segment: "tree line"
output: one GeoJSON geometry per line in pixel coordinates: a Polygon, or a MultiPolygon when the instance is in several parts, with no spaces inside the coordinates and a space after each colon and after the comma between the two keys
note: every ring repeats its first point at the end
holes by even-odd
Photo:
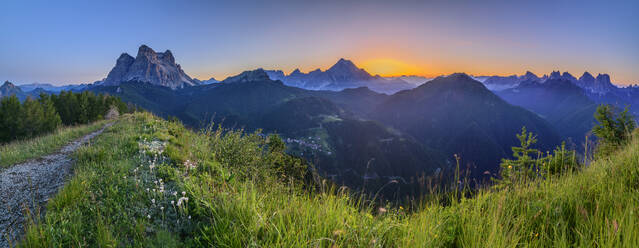
{"type": "Polygon", "coordinates": [[[79,93],[63,91],[58,95],[41,93],[37,100],[29,97],[22,103],[15,95],[9,97],[5,97],[0,100],[0,143],[4,143],[19,139],[31,138],[46,133],[52,132],[62,125],[73,125],[90,123],[102,119],[112,110],[121,113],[128,112],[128,107],[120,98],[101,94],[97,95],[91,92],[86,91],[79,93]]]}

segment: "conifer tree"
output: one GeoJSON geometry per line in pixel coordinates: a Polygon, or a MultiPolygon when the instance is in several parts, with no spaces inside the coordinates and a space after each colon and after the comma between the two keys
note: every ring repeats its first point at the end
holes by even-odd
{"type": "Polygon", "coordinates": [[[22,107],[17,97],[14,94],[13,96],[2,98],[0,102],[0,142],[7,142],[18,138],[22,136],[21,130],[22,124],[22,107]]]}
{"type": "Polygon", "coordinates": [[[37,135],[43,131],[44,115],[42,107],[38,101],[34,100],[30,97],[28,97],[23,104],[22,110],[23,112],[22,116],[23,118],[21,127],[23,136],[28,138],[33,137],[37,135]]]}

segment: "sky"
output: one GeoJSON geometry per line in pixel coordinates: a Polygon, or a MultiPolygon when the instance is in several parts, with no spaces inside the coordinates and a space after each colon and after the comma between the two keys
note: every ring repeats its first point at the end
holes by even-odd
{"type": "Polygon", "coordinates": [[[639,83],[639,1],[400,1],[230,1],[226,2],[162,0],[146,1],[50,1],[2,0],[0,6],[0,81],[8,80],[19,84],[41,82],[57,84],[90,83],[106,77],[120,54],[126,52],[135,56],[140,45],[145,44],[157,51],[170,49],[185,72],[194,78],[205,79],[213,77],[219,79],[255,68],[280,69],[287,73],[297,68],[303,71],[328,68],[341,58],[347,58],[371,73],[385,76],[410,75],[434,76],[460,72],[476,75],[501,75],[522,74],[528,70],[540,75],[549,73],[553,70],[568,71],[577,77],[585,71],[610,74],[613,82],[622,85],[639,83]]]}

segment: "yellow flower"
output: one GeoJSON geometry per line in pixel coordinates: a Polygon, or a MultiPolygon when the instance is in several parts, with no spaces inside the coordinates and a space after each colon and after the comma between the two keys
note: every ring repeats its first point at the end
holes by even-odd
{"type": "Polygon", "coordinates": [[[399,206],[399,209],[401,210],[405,209],[401,206],[399,206]]]}
{"type": "Polygon", "coordinates": [[[507,167],[510,169],[512,169],[512,166],[510,165],[507,167]]]}

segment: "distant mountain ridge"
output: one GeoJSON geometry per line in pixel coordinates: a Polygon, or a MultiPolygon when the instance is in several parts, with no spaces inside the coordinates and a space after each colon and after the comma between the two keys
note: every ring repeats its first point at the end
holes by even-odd
{"type": "Polygon", "coordinates": [[[352,61],[340,58],[337,63],[325,71],[317,69],[308,73],[302,73],[299,69],[295,69],[292,73],[286,75],[280,70],[268,70],[266,71],[270,78],[274,80],[280,80],[287,85],[312,90],[330,90],[337,91],[349,88],[367,87],[377,92],[391,94],[401,90],[410,89],[416,86],[398,78],[392,78],[388,79],[380,76],[373,76],[363,69],[357,67],[352,61]]]}
{"type": "Polygon", "coordinates": [[[497,172],[497,166],[501,158],[507,157],[511,155],[510,147],[518,144],[514,134],[521,130],[522,126],[538,135],[542,150],[546,150],[560,142],[559,136],[547,121],[522,108],[510,105],[485,87],[482,83],[463,73],[456,73],[451,75],[439,77],[414,89],[403,91],[390,96],[376,107],[370,114],[372,118],[411,135],[428,147],[436,147],[444,152],[447,158],[452,158],[454,153],[462,157],[464,169],[467,165],[472,172],[471,177],[480,177],[486,171],[493,173],[497,172]]]}
{"type": "Polygon", "coordinates": [[[181,69],[180,65],[175,63],[175,59],[169,49],[163,53],[159,53],[145,45],[141,45],[138,50],[137,56],[134,58],[125,52],[118,58],[115,66],[109,73],[107,77],[102,83],[104,85],[117,85],[123,82],[133,81],[146,82],[156,85],[168,87],[174,89],[197,85],[197,82],[190,77],[181,69]]]}

